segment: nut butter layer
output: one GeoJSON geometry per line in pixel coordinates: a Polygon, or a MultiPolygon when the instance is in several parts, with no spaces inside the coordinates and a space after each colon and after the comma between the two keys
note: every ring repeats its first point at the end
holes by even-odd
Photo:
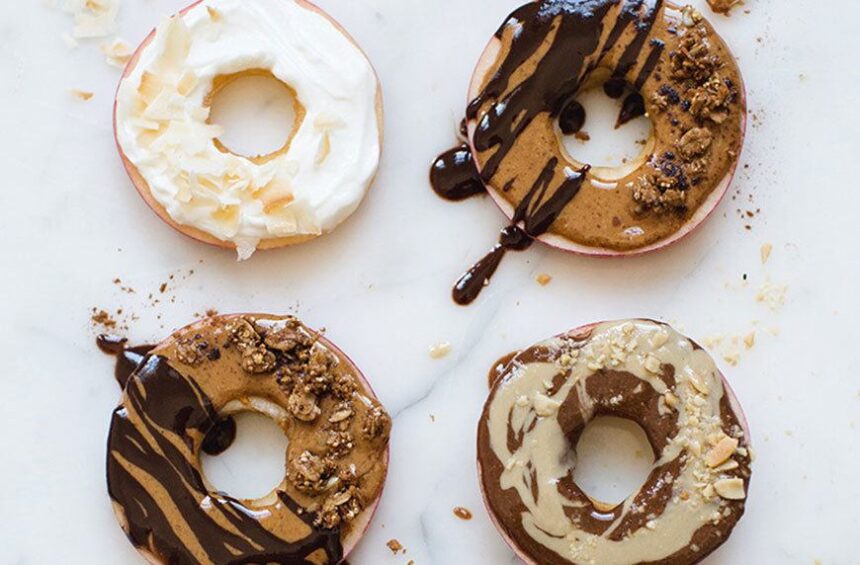
{"type": "Polygon", "coordinates": [[[641,563],[682,564],[697,563],[726,540],[743,513],[750,474],[749,436],[741,410],[714,362],[706,352],[667,325],[642,319],[598,324],[550,339],[517,354],[499,373],[483,412],[478,432],[478,455],[485,502],[501,533],[527,562],[544,564],[597,563],[604,565],[641,563]],[[574,447],[589,421],[603,415],[627,418],[641,424],[656,455],[652,470],[639,490],[615,507],[590,498],[574,483],[574,447]]]}
{"type": "Polygon", "coordinates": [[[175,564],[304,563],[321,565],[340,562],[365,530],[381,493],[387,469],[390,419],[357,369],[336,347],[293,317],[259,316],[220,316],[204,320],[179,331],[149,352],[127,382],[119,408],[114,412],[108,444],[107,472],[109,492],[118,518],[130,541],[150,562],[175,564]],[[220,424],[233,413],[251,410],[267,415],[279,423],[289,440],[284,481],[268,495],[258,500],[238,500],[213,489],[201,471],[200,453],[208,436],[221,433],[220,424]]]}
{"type": "Polygon", "coordinates": [[[531,235],[565,247],[625,252],[652,248],[705,218],[722,195],[736,166],[743,139],[746,112],[741,74],[726,44],[697,11],[659,0],[544,0],[523,5],[508,17],[485,52],[470,91],[474,99],[468,111],[470,142],[482,180],[507,211],[517,210],[531,195],[536,182],[542,186],[543,197],[531,207],[555,210],[538,232],[527,229],[531,235]],[[566,190],[571,178],[585,166],[566,153],[560,137],[581,127],[585,116],[575,98],[582,90],[602,85],[609,96],[619,97],[628,92],[619,122],[644,111],[651,119],[653,132],[641,156],[627,167],[612,169],[594,166],[579,190],[566,190]]]}

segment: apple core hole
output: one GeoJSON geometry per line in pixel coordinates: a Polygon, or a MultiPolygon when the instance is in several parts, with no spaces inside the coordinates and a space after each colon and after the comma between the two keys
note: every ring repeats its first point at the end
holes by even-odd
{"type": "Polygon", "coordinates": [[[235,75],[218,77],[209,99],[210,111],[209,122],[223,127],[224,133],[216,140],[222,149],[249,158],[267,157],[278,153],[288,146],[300,122],[303,111],[296,97],[294,90],[267,71],[248,71],[235,75]]]}
{"type": "Polygon", "coordinates": [[[637,490],[645,481],[651,471],[655,458],[653,450],[642,427],[630,420],[616,417],[603,416],[594,419],[587,425],[575,447],[576,464],[574,470],[574,481],[591,499],[614,506],[622,502],[637,490]]]}
{"type": "Polygon", "coordinates": [[[210,483],[219,491],[224,492],[240,500],[254,500],[264,497],[275,489],[282,481],[285,475],[286,456],[288,445],[288,440],[282,429],[269,417],[257,413],[244,412],[233,415],[236,425],[235,439],[228,448],[217,456],[201,454],[201,462],[204,474],[210,483]]]}
{"type": "Polygon", "coordinates": [[[585,89],[575,98],[584,111],[584,121],[580,130],[575,133],[565,134],[560,126],[558,130],[562,145],[568,155],[574,162],[591,164],[594,168],[616,169],[632,171],[639,163],[645,154],[652,130],[651,119],[641,115],[623,124],[618,124],[624,102],[627,97],[636,93],[628,88],[619,98],[612,98],[605,93],[602,84],[585,89]]]}

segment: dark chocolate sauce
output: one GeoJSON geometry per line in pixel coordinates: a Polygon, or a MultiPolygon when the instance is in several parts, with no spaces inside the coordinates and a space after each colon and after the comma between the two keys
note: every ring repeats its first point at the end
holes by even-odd
{"type": "Polygon", "coordinates": [[[498,242],[491,251],[460,278],[455,285],[452,294],[454,301],[461,305],[467,305],[473,302],[488,283],[508,251],[521,251],[529,248],[535,238],[545,233],[571,200],[575,197],[585,179],[590,165],[577,172],[569,170],[565,172],[566,179],[551,195],[547,195],[558,160],[554,158],[549,161],[533,186],[516,209],[510,225],[502,230],[498,242]],[[521,222],[523,227],[518,227],[521,222]]]}
{"type": "Polygon", "coordinates": [[[431,169],[430,176],[431,185],[436,194],[447,200],[460,201],[486,192],[484,185],[474,163],[472,153],[467,144],[463,144],[445,152],[436,159],[431,169]]]}
{"type": "Polygon", "coordinates": [[[624,98],[618,118],[615,127],[618,128],[627,123],[637,118],[645,115],[646,111],[643,96],[637,92],[632,92],[624,98]]]}
{"type": "Polygon", "coordinates": [[[201,449],[206,453],[213,456],[219,455],[227,450],[235,442],[237,427],[234,417],[229,416],[218,421],[207,434],[202,443],[201,449]]]}
{"type": "Polygon", "coordinates": [[[200,546],[205,549],[207,561],[236,564],[267,563],[309,563],[311,555],[322,550],[328,563],[338,563],[343,555],[339,529],[321,529],[313,525],[314,517],[283,491],[278,491],[279,500],[308,526],[308,534],[301,540],[287,541],[265,526],[254,512],[239,501],[221,493],[212,492],[186,449],[180,449],[173,437],[191,447],[196,436],[206,435],[219,420],[212,402],[196,383],[175,370],[165,358],[151,354],[137,370],[127,386],[123,404],[113,414],[108,445],[108,490],[113,501],[120,507],[125,518],[127,535],[134,545],[159,555],[165,562],[179,565],[200,563],[195,553],[200,546]],[[146,483],[156,482],[159,490],[171,498],[169,505],[152,496],[152,486],[146,483]],[[147,415],[135,421],[129,417],[131,413],[147,415]],[[206,506],[198,503],[203,497],[207,500],[206,506]],[[188,527],[177,529],[179,522],[188,527]]]}
{"type": "Polygon", "coordinates": [[[148,345],[143,345],[131,347],[127,347],[127,339],[112,335],[102,334],[97,337],[96,343],[100,350],[109,355],[116,356],[116,361],[114,373],[117,383],[124,389],[130,377],[150,352],[156,346],[148,345]]]}
{"type": "MultiPolygon", "coordinates": [[[[526,4],[513,12],[495,34],[498,39],[511,38],[504,57],[483,89],[467,108],[466,119],[477,121],[471,140],[473,148],[481,154],[489,154],[479,174],[483,184],[490,184],[519,138],[539,115],[547,114],[559,120],[562,131],[575,133],[584,125],[585,113],[575,98],[588,76],[612,50],[630,26],[636,28],[631,41],[626,45],[609,82],[607,94],[622,96],[627,83],[627,75],[639,59],[663,0],[543,0],[526,4]],[[526,62],[538,58],[534,72],[511,89],[511,80],[526,62]],[[606,20],[621,2],[621,6],[613,26],[602,42],[606,20]],[[551,36],[555,38],[547,48],[546,39],[551,36]],[[508,29],[517,29],[515,34],[508,33],[508,29]]],[[[579,191],[589,167],[577,172],[553,157],[545,165],[539,177],[516,209],[511,226],[503,232],[498,244],[459,280],[453,290],[453,299],[459,304],[469,304],[475,299],[496,270],[507,251],[527,249],[529,245],[523,241],[544,234],[579,191]],[[512,239],[515,228],[526,235],[512,239]]],[[[644,82],[656,66],[663,48],[652,41],[652,49],[645,66],[636,78],[636,83],[644,82]]],[[[442,184],[441,193],[434,182],[434,188],[444,196],[452,191],[445,188],[457,183],[442,184]]],[[[515,187],[506,185],[505,192],[515,187]]]]}
{"type": "Polygon", "coordinates": [[[566,105],[562,110],[559,117],[559,125],[563,134],[568,135],[572,135],[582,130],[586,120],[586,112],[582,104],[575,100],[573,100],[566,105]]]}
{"type": "Polygon", "coordinates": [[[611,78],[605,82],[603,86],[604,93],[610,98],[614,99],[618,99],[622,97],[626,89],[626,80],[619,78],[611,78]]]}

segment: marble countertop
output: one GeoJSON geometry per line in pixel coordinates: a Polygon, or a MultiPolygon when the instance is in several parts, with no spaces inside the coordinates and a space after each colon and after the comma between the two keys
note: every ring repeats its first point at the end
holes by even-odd
{"type": "MultiPolygon", "coordinates": [[[[711,16],[737,54],[748,85],[751,127],[731,195],[707,224],[684,243],[648,257],[611,261],[573,257],[540,246],[510,257],[477,303],[466,309],[451,303],[451,282],[492,244],[505,219],[486,198],[451,205],[433,195],[426,180],[430,160],[453,143],[471,69],[488,38],[518,0],[320,0],[319,4],[343,23],[367,51],[383,81],[386,103],[386,153],[377,183],[359,212],[335,233],[305,245],[236,262],[234,255],[189,241],[163,225],[139,199],[120,165],[111,131],[111,105],[120,70],[107,66],[95,40],[70,49],[61,37],[73,26],[70,17],[44,2],[32,0],[8,8],[0,19],[0,171],[7,175],[0,193],[0,218],[4,250],[0,278],[0,341],[5,359],[0,416],[0,563],[140,563],[115,521],[104,484],[105,443],[110,414],[119,399],[109,359],[95,350],[91,308],[109,309],[133,342],[156,340],[208,310],[295,312],[312,326],[321,327],[363,368],[394,418],[390,475],[379,512],[351,563],[467,564],[516,563],[482,508],[475,468],[475,428],[487,392],[486,372],[501,355],[582,323],[637,315],[668,320],[699,341],[709,342],[748,413],[757,454],[747,513],[731,538],[707,564],[851,564],[860,561],[860,456],[860,356],[855,342],[860,311],[857,207],[860,202],[852,164],[860,151],[856,88],[860,87],[855,36],[860,7],[853,1],[750,0],[730,18],[711,16]],[[784,304],[756,300],[762,288],[787,288],[784,304]],[[430,358],[429,346],[449,342],[452,351],[442,359],[430,358]],[[454,507],[468,507],[475,517],[466,522],[451,514],[454,507]],[[396,538],[408,551],[394,557],[385,544],[396,538]],[[71,88],[95,93],[88,103],[71,96],[71,88]],[[760,248],[773,245],[770,261],[762,265],[760,248]],[[757,343],[747,350],[742,339],[755,330],[757,343]],[[543,272],[553,277],[546,287],[534,281],[543,272]]],[[[123,0],[117,32],[135,45],[161,17],[182,7],[183,0],[123,0]]],[[[226,480],[240,471],[221,468],[226,480]]]]}

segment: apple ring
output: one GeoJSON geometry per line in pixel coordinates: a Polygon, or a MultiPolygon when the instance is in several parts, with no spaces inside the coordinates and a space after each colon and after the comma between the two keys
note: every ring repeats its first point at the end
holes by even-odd
{"type": "Polygon", "coordinates": [[[154,211],[172,227],[203,242],[237,249],[241,259],[249,257],[254,251],[302,242],[333,230],[357,209],[375,177],[381,153],[382,101],[378,78],[364,53],[335,21],[305,0],[201,0],[158,26],[136,51],[120,82],[115,105],[115,133],[122,160],[137,190],[154,211]],[[271,76],[293,94],[296,118],[292,131],[284,146],[270,155],[247,157],[231,153],[218,139],[223,130],[208,120],[212,97],[229,82],[252,74],[271,76]]]}
{"type": "Polygon", "coordinates": [[[481,56],[470,89],[471,104],[467,113],[469,138],[476,167],[492,196],[510,217],[523,222],[531,236],[566,250],[597,255],[620,255],[646,252],[670,244],[691,231],[711,213],[726,192],[736,166],[744,137],[746,109],[742,77],[729,48],[697,11],[660,0],[545,0],[526,4],[511,14],[481,56]],[[650,117],[654,129],[639,158],[619,168],[591,166],[585,182],[568,190],[572,178],[589,166],[569,156],[559,136],[577,132],[586,118],[575,97],[584,90],[602,84],[610,97],[628,93],[620,122],[642,112],[650,117]]]}
{"type": "Polygon", "coordinates": [[[544,565],[661,563],[678,565],[696,563],[725,542],[744,511],[751,473],[750,433],[736,398],[708,353],[667,325],[644,319],[593,324],[550,339],[518,353],[499,371],[481,417],[478,434],[478,457],[481,485],[488,510],[503,537],[527,563],[544,565]],[[641,425],[657,457],[645,484],[619,505],[608,505],[591,498],[575,484],[573,448],[589,421],[600,415],[623,417],[641,425]]]}
{"type": "Polygon", "coordinates": [[[340,563],[361,538],[377,506],[387,471],[390,419],[356,366],[335,346],[291,317],[242,315],[210,317],[181,330],[148,352],[126,382],[120,406],[114,411],[109,435],[107,465],[108,488],[117,517],[133,545],[152,563],[177,564],[224,563],[340,563]],[[271,417],[289,438],[285,479],[269,494],[257,500],[238,500],[213,489],[202,472],[199,452],[222,435],[230,415],[243,411],[254,411],[271,417]]]}

